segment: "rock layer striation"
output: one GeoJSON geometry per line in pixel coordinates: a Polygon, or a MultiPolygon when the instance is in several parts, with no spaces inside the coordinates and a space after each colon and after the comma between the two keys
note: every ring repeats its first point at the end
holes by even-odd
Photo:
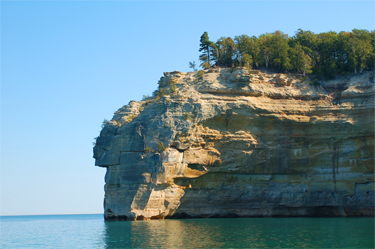
{"type": "Polygon", "coordinates": [[[204,70],[204,74],[196,72],[183,73],[177,72],[165,73],[159,82],[159,97],[137,102],[133,101],[119,109],[102,130],[94,148],[94,156],[97,166],[106,167],[104,208],[106,220],[128,220],[203,217],[304,216],[374,216],[374,83],[369,80],[370,72],[350,77],[324,82],[320,86],[285,75],[246,70],[242,68],[204,70]]]}

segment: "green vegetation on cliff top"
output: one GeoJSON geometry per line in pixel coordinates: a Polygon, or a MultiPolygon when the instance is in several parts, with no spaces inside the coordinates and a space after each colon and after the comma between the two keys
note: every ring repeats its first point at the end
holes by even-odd
{"type": "Polygon", "coordinates": [[[259,68],[263,67],[275,70],[279,72],[290,72],[300,74],[304,76],[308,74],[315,74],[317,78],[326,80],[332,79],[336,76],[343,76],[353,73],[357,74],[365,70],[369,70],[374,69],[374,62],[375,32],[366,30],[354,29],[350,32],[336,32],[332,31],[316,34],[310,31],[306,31],[299,29],[292,38],[280,31],[262,34],[258,37],[254,36],[243,35],[237,36],[233,39],[230,37],[221,37],[215,42],[210,41],[206,31],[200,38],[200,47],[199,52],[203,52],[199,57],[201,62],[201,66],[206,69],[212,66],[223,67],[230,67],[243,66],[255,68],[259,68]]]}

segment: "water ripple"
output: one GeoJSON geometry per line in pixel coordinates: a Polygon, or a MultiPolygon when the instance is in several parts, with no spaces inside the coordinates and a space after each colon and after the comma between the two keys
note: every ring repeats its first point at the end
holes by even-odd
{"type": "Polygon", "coordinates": [[[27,216],[1,217],[0,222],[1,234],[1,248],[374,248],[374,218],[261,218],[215,219],[167,220],[138,221],[134,222],[104,222],[102,215],[60,215],[58,216],[27,216]]]}

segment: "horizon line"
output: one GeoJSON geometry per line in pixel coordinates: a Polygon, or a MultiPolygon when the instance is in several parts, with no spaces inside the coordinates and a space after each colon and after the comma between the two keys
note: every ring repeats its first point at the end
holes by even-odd
{"type": "Polygon", "coordinates": [[[31,214],[21,215],[23,214],[19,215],[0,215],[0,217],[4,217],[17,216],[49,216],[64,215],[87,215],[100,214],[104,215],[104,213],[83,213],[81,214],[31,214]]]}

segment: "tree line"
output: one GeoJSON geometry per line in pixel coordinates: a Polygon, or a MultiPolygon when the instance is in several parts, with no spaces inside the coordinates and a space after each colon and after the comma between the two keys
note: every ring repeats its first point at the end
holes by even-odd
{"type": "Polygon", "coordinates": [[[204,32],[200,39],[200,45],[199,52],[201,52],[199,59],[201,62],[200,66],[205,69],[215,66],[220,67],[228,67],[245,66],[249,68],[259,68],[263,67],[273,69],[280,72],[293,72],[305,76],[308,74],[314,74],[320,79],[331,79],[339,75],[347,75],[352,72],[356,74],[367,70],[374,69],[374,62],[375,32],[361,29],[354,29],[350,32],[336,32],[332,31],[316,34],[310,31],[306,31],[299,29],[292,38],[280,31],[263,34],[258,37],[254,36],[242,35],[234,37],[221,37],[215,42],[209,40],[208,33],[204,32]]]}

